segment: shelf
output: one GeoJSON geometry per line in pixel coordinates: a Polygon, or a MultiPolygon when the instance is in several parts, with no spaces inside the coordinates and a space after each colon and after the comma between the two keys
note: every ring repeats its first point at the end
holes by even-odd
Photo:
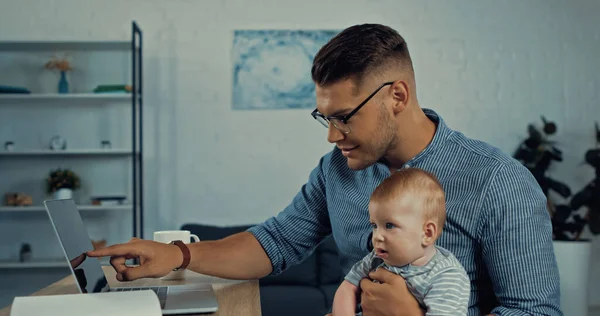
{"type": "MultiPolygon", "coordinates": [[[[38,184],[40,171],[45,172],[48,164],[67,164],[74,163],[82,166],[80,172],[97,179],[99,188],[106,187],[130,198],[121,205],[91,205],[92,199],[82,199],[83,205],[78,205],[79,213],[91,221],[121,221],[121,217],[131,215],[132,232],[120,231],[113,238],[120,239],[143,236],[144,202],[144,155],[142,149],[144,144],[143,111],[144,94],[142,84],[144,63],[142,63],[142,30],[136,22],[131,21],[131,31],[118,34],[94,34],[93,38],[87,36],[50,38],[40,37],[21,38],[15,37],[0,39],[0,55],[12,59],[20,66],[32,66],[11,68],[7,74],[15,82],[5,84],[6,88],[0,95],[0,114],[4,119],[2,128],[8,133],[0,143],[0,173],[2,181],[0,188],[9,193],[14,187],[33,195],[35,206],[12,207],[0,205],[0,221],[7,221],[9,231],[29,228],[28,220],[38,221],[47,214],[40,197],[46,196],[38,184]],[[65,94],[57,93],[56,88],[39,89],[26,83],[40,74],[40,62],[47,61],[50,56],[64,53],[75,56],[82,63],[90,62],[78,85],[65,94]],[[37,139],[57,129],[73,133],[82,132],[81,138],[93,138],[89,141],[77,145],[70,141],[67,150],[52,150],[50,146],[35,144],[37,139]],[[100,143],[109,139],[113,148],[104,148],[100,143]],[[112,138],[131,140],[131,144],[116,142],[112,138]],[[30,131],[26,124],[34,124],[39,130],[30,131]],[[111,134],[102,136],[106,127],[111,134]],[[64,125],[81,118],[70,126],[64,125]]],[[[53,267],[62,266],[60,256],[50,254],[34,262],[22,263],[1,261],[14,258],[0,258],[0,268],[13,267],[53,267]]]]}
{"type": "MultiPolygon", "coordinates": [[[[53,259],[51,260],[34,260],[29,262],[7,261],[0,261],[0,269],[17,269],[40,268],[68,268],[66,261],[57,259],[53,259]]],[[[104,258],[100,260],[101,265],[110,265],[109,258],[104,258]]]]}
{"type": "Polygon", "coordinates": [[[68,150],[37,150],[15,151],[0,151],[0,156],[91,156],[95,155],[110,156],[125,156],[132,155],[132,151],[129,149],[72,149],[68,150]]]}
{"type": "Polygon", "coordinates": [[[130,51],[132,47],[132,41],[0,41],[0,51],[45,51],[68,50],[80,50],[111,51],[130,51]]]}
{"type": "MultiPolygon", "coordinates": [[[[133,209],[131,205],[113,205],[115,206],[109,205],[105,206],[101,205],[77,205],[79,211],[110,211],[129,210],[133,209]]],[[[0,212],[35,212],[46,211],[45,206],[0,206],[0,212]]]]}
{"type": "Polygon", "coordinates": [[[116,92],[114,93],[67,93],[63,94],[55,93],[24,93],[4,94],[0,94],[0,101],[4,100],[21,101],[28,101],[32,100],[39,101],[66,100],[65,101],[73,100],[71,101],[82,100],[97,100],[120,101],[130,101],[132,97],[131,93],[116,92]]]}

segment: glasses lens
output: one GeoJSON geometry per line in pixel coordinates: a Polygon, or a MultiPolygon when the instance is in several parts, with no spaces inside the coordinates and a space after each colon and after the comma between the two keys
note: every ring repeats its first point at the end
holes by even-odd
{"type": "Polygon", "coordinates": [[[315,119],[325,127],[328,128],[329,126],[329,124],[327,120],[321,116],[319,115],[314,116],[315,119]]]}
{"type": "Polygon", "coordinates": [[[350,133],[350,127],[346,124],[341,121],[342,120],[335,119],[331,119],[332,124],[339,130],[344,133],[350,133]]]}

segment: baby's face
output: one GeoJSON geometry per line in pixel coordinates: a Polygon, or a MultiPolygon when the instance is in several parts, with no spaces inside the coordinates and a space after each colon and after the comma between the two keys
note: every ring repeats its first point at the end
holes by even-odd
{"type": "Polygon", "coordinates": [[[419,208],[419,203],[415,203],[415,199],[402,197],[391,201],[382,202],[372,201],[369,205],[370,220],[373,228],[373,235],[372,240],[374,249],[379,257],[383,259],[387,264],[395,266],[402,266],[410,263],[424,255],[423,238],[423,234],[424,218],[419,208]]]}

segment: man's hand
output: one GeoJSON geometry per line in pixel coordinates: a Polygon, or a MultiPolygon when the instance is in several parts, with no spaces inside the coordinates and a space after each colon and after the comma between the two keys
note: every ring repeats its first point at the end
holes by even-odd
{"type": "Polygon", "coordinates": [[[174,269],[180,266],[183,261],[183,255],[181,251],[177,246],[173,245],[135,238],[124,244],[119,244],[91,251],[86,254],[90,257],[100,257],[111,256],[110,262],[117,273],[116,278],[120,281],[132,281],[140,278],[153,277],[160,277],[166,275],[174,269]],[[135,258],[140,258],[140,265],[136,267],[130,267],[125,264],[127,259],[132,259],[135,258]]]}
{"type": "Polygon", "coordinates": [[[411,316],[418,315],[426,315],[420,307],[418,302],[408,289],[405,281],[402,277],[382,268],[368,274],[371,279],[379,281],[382,284],[377,284],[366,278],[361,281],[360,286],[362,290],[361,298],[361,304],[364,316],[385,315],[394,315],[398,316],[407,315],[411,316]]]}

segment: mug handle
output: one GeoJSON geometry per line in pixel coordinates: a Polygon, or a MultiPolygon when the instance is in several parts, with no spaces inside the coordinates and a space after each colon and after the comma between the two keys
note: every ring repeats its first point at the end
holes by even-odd
{"type": "Polygon", "coordinates": [[[194,241],[194,242],[198,242],[200,241],[198,236],[194,234],[190,234],[191,239],[195,240],[194,241]]]}

